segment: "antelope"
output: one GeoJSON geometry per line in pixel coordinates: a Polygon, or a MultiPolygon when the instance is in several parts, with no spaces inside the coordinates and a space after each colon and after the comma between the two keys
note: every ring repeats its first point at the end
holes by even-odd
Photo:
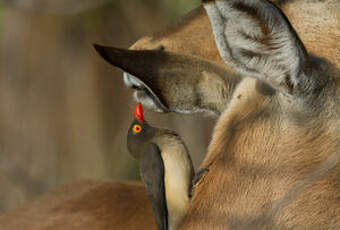
{"type": "MultiPolygon", "coordinates": [[[[135,96],[152,109],[163,112],[169,111],[186,113],[201,112],[212,113],[219,117],[207,155],[201,167],[209,169],[196,184],[193,198],[181,229],[223,229],[234,228],[271,229],[275,228],[318,229],[336,229],[339,224],[339,192],[334,193],[339,186],[337,178],[339,170],[336,151],[337,135],[337,97],[337,79],[340,60],[338,41],[339,33],[339,5],[338,1],[290,0],[276,1],[300,36],[298,44],[304,46],[309,53],[303,51],[310,60],[310,53],[314,54],[313,61],[322,73],[322,78],[319,96],[313,99],[313,93],[304,97],[295,88],[298,81],[292,84],[293,93],[286,90],[285,86],[243,73],[225,58],[226,51],[215,45],[215,40],[210,28],[210,21],[202,7],[193,11],[174,27],[168,28],[162,32],[142,38],[133,45],[130,50],[114,50],[109,59],[130,74],[125,76],[125,81],[128,86],[136,85],[137,90],[135,96]],[[187,98],[176,97],[168,92],[175,83],[186,83],[176,85],[178,91],[196,90],[196,100],[192,100],[194,93],[187,98]],[[150,63],[144,70],[136,63],[142,56],[145,64],[150,63]],[[126,59],[124,66],[116,60],[114,56],[118,54],[126,59]],[[151,61],[158,57],[163,59],[153,66],[151,61]],[[161,81],[173,76],[177,81],[161,81]],[[315,55],[327,60],[317,59],[315,55]]],[[[156,229],[150,204],[143,186],[139,183],[85,181],[56,188],[31,204],[0,217],[0,222],[3,229],[97,229],[156,229]]],[[[209,15],[216,9],[214,0],[206,5],[209,15]]],[[[221,32],[214,21],[214,13],[211,20],[214,34],[221,32]]],[[[265,1],[250,1],[254,4],[250,9],[265,1]]],[[[256,25],[267,25],[262,21],[258,21],[256,25]]],[[[227,4],[226,1],[215,1],[219,4],[227,4]]],[[[242,16],[249,17],[256,10],[242,16]]],[[[218,44],[226,44],[217,38],[218,44]]],[[[253,20],[260,18],[255,13],[253,20]]],[[[284,26],[288,22],[284,19],[284,26]]]]}
{"type": "MultiPolygon", "coordinates": [[[[208,15],[218,52],[225,63],[233,70],[232,74],[215,63],[198,57],[166,51],[166,45],[162,49],[134,51],[102,46],[96,49],[105,60],[129,73],[123,76],[127,86],[134,86],[137,90],[134,97],[150,108],[162,112],[173,111],[181,113],[189,113],[209,111],[219,115],[208,151],[201,168],[208,169],[196,185],[193,197],[186,216],[180,229],[340,229],[340,167],[339,163],[340,155],[339,105],[340,91],[339,49],[336,45],[338,41],[331,40],[334,56],[306,47],[283,12],[273,3],[263,0],[207,0],[202,2],[208,15]]],[[[327,16],[336,20],[339,16],[336,10],[340,8],[339,1],[328,1],[324,8],[327,16]]],[[[330,28],[335,30],[333,38],[340,34],[335,28],[330,28]]]]}
{"type": "Polygon", "coordinates": [[[0,217],[1,229],[6,230],[44,230],[48,229],[59,230],[70,229],[75,230],[82,229],[105,230],[116,229],[129,230],[146,229],[157,230],[157,226],[153,216],[152,209],[144,186],[139,182],[120,182],[89,180],[83,180],[75,182],[52,189],[48,192],[36,200],[25,205],[0,217]]]}

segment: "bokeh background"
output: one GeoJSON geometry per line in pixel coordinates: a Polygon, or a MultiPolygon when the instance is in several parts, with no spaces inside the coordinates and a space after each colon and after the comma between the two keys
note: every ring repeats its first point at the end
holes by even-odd
{"type": "MultiPolygon", "coordinates": [[[[138,179],[138,171],[136,162],[126,151],[126,133],[132,118],[134,103],[131,97],[132,91],[125,88],[122,81],[122,72],[108,64],[95,53],[92,44],[96,43],[127,48],[140,37],[158,30],[200,4],[199,0],[0,0],[0,213],[13,209],[43,193],[51,187],[84,178],[119,180],[138,179]]],[[[180,133],[187,144],[197,168],[202,159],[209,141],[213,120],[199,115],[189,116],[170,114],[163,115],[146,111],[146,119],[155,126],[167,127],[180,133]]]]}

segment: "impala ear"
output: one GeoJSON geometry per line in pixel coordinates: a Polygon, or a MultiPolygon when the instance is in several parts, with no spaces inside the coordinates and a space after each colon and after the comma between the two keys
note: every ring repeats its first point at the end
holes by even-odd
{"type": "Polygon", "coordinates": [[[204,6],[210,20],[216,43],[220,54],[226,63],[244,76],[254,77],[270,85],[282,93],[296,96],[310,93],[315,86],[318,80],[311,72],[309,65],[309,59],[305,47],[281,10],[268,1],[262,0],[203,0],[204,6]]]}
{"type": "Polygon", "coordinates": [[[136,100],[140,102],[145,106],[159,112],[166,112],[171,111],[180,113],[211,112],[218,114],[223,110],[228,103],[231,92],[240,80],[240,78],[222,66],[200,58],[188,55],[179,54],[162,50],[130,50],[94,45],[97,52],[107,61],[113,65],[125,71],[124,78],[125,85],[136,90],[135,95],[136,100]]]}
{"type": "Polygon", "coordinates": [[[168,112],[169,110],[168,105],[165,104],[166,100],[162,97],[157,76],[160,67],[159,66],[164,58],[162,54],[163,50],[150,50],[136,51],[105,46],[94,44],[94,47],[101,57],[111,64],[125,71],[124,74],[124,82],[127,87],[137,89],[136,95],[145,99],[143,104],[146,106],[151,108],[158,112],[168,112]]]}

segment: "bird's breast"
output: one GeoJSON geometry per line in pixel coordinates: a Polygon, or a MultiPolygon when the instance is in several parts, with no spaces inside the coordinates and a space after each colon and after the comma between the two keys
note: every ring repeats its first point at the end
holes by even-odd
{"type": "Polygon", "coordinates": [[[178,224],[179,224],[186,213],[189,200],[189,188],[191,184],[191,176],[192,164],[190,158],[188,157],[186,148],[181,145],[170,145],[168,144],[161,150],[164,167],[164,174],[165,176],[164,180],[166,200],[167,202],[169,228],[170,230],[177,229],[178,224]]]}

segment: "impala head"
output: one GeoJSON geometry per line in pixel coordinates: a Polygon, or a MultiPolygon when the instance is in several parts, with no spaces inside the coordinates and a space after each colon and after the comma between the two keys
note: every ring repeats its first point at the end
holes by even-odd
{"type": "MultiPolygon", "coordinates": [[[[203,3],[208,15],[219,52],[224,61],[244,78],[236,88],[227,108],[220,117],[216,125],[208,152],[202,166],[210,170],[196,186],[191,208],[182,229],[245,229],[336,228],[340,223],[338,218],[332,215],[340,209],[338,196],[339,192],[340,154],[339,105],[340,93],[339,52],[331,59],[327,60],[310,53],[282,11],[270,2],[263,0],[207,0],[203,3]],[[223,212],[217,210],[222,207],[223,212]]],[[[339,30],[333,29],[335,34],[339,34],[339,30]]],[[[338,45],[332,48],[339,51],[338,45]]],[[[338,0],[337,9],[340,9],[338,0]]]]}
{"type": "MultiPolygon", "coordinates": [[[[106,60],[130,74],[125,76],[125,83],[139,92],[136,98],[158,111],[171,111],[191,113],[197,111],[208,111],[220,114],[203,167],[209,168],[197,183],[186,216],[180,229],[192,230],[215,229],[339,229],[340,224],[339,215],[339,135],[339,70],[340,66],[339,25],[339,0],[276,0],[294,27],[279,9],[265,0],[211,0],[204,2],[208,17],[202,7],[194,11],[175,27],[169,28],[164,32],[142,38],[132,46],[133,51],[98,46],[97,50],[106,60]]],[[[19,210],[0,217],[1,227],[7,229],[106,229],[111,226],[118,229],[156,229],[145,189],[141,184],[125,184],[109,182],[86,182],[67,186],[51,192],[39,200],[19,210]],[[37,218],[38,214],[45,218],[37,218]]],[[[165,141],[164,146],[168,145],[170,141],[165,141]]]]}
{"type": "Polygon", "coordinates": [[[184,16],[178,23],[152,35],[142,38],[132,45],[130,50],[119,49],[112,47],[107,47],[95,45],[96,49],[102,57],[110,63],[126,71],[123,76],[124,82],[127,87],[135,89],[134,98],[148,108],[160,112],[174,112],[183,113],[206,112],[218,114],[225,108],[225,98],[229,97],[229,91],[234,88],[240,79],[224,64],[217,50],[213,36],[210,27],[210,23],[203,7],[199,7],[184,16]]]}
{"type": "MultiPolygon", "coordinates": [[[[324,68],[328,69],[326,62],[307,54],[304,44],[300,40],[280,10],[271,10],[271,14],[279,16],[271,17],[277,23],[270,26],[273,30],[271,35],[262,34],[271,31],[260,31],[254,23],[258,22],[260,27],[264,25],[261,18],[253,19],[249,17],[242,24],[251,26],[253,39],[259,37],[277,36],[275,42],[273,39],[256,41],[252,47],[248,47],[252,42],[247,31],[236,31],[238,27],[229,32],[237,42],[233,42],[239,47],[231,48],[234,50],[239,50],[233,59],[226,59],[226,43],[221,43],[214,28],[216,40],[218,45],[216,46],[209,19],[203,8],[199,7],[181,20],[177,26],[168,28],[163,32],[142,38],[133,45],[130,50],[121,49],[96,45],[97,50],[105,60],[124,70],[124,82],[126,86],[135,89],[134,98],[145,106],[159,112],[167,112],[171,111],[181,113],[207,112],[219,115],[225,109],[236,86],[244,77],[253,76],[261,80],[259,85],[269,86],[286,95],[299,94],[303,92],[303,88],[315,84],[315,90],[325,83],[327,77],[319,78],[309,76],[316,75],[320,72],[324,73],[324,68]],[[260,77],[257,73],[259,69],[263,69],[261,74],[267,76],[269,72],[273,75],[278,75],[271,80],[266,77],[260,77]],[[263,53],[266,59],[256,57],[263,53]],[[275,43],[271,44],[264,44],[269,40],[275,43]],[[242,44],[247,40],[251,42],[242,44]],[[275,46],[275,50],[269,51],[275,46]],[[297,78],[301,79],[298,84],[297,78]],[[283,36],[290,36],[288,39],[283,36]],[[278,28],[282,26],[286,28],[278,28]],[[236,58],[240,60],[232,60],[236,58]]],[[[317,46],[324,46],[319,38],[312,38],[305,37],[312,51],[319,51],[323,54],[333,52],[335,50],[323,51],[317,46]]],[[[332,27],[323,24],[323,32],[329,39],[337,34],[332,32],[332,27]]],[[[308,24],[301,29],[315,28],[315,24],[308,24]]],[[[299,13],[291,9],[289,14],[295,16],[299,13]]],[[[277,1],[285,6],[288,1],[277,1]]],[[[271,8],[275,7],[268,2],[271,8]]],[[[334,60],[339,63],[335,56],[334,60]]],[[[325,23],[330,23],[326,19],[325,23]]]]}

